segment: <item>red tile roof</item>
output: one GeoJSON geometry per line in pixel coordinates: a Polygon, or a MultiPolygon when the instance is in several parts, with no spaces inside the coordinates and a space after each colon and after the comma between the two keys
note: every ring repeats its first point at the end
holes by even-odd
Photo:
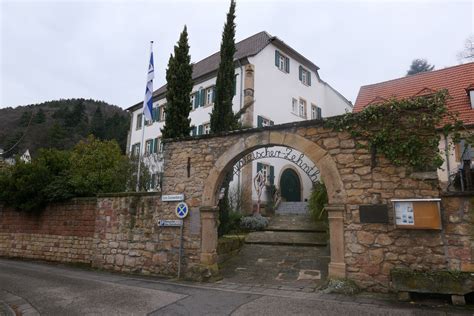
{"type": "Polygon", "coordinates": [[[470,99],[465,90],[474,87],[474,62],[418,74],[361,87],[355,103],[354,112],[360,111],[365,107],[372,104],[381,102],[386,99],[395,98],[399,99],[430,94],[441,89],[447,89],[449,93],[450,97],[447,101],[447,106],[450,111],[459,113],[461,120],[467,125],[474,124],[474,109],[471,108],[470,99]]]}

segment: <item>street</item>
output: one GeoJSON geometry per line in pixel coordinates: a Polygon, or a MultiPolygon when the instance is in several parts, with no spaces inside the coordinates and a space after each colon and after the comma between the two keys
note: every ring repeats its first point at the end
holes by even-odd
{"type": "MultiPolygon", "coordinates": [[[[413,307],[413,305],[384,300],[316,293],[309,293],[258,286],[245,286],[233,283],[222,282],[211,284],[180,282],[152,277],[128,276],[51,264],[0,259],[0,303],[21,315],[179,315],[354,315],[424,315],[473,314],[467,310],[450,307],[441,309],[413,307]]],[[[0,315],[8,315],[8,308],[0,309],[0,315]]]]}

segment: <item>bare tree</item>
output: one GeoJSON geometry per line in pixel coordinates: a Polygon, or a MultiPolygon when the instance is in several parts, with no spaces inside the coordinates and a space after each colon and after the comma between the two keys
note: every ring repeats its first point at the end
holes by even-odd
{"type": "Polygon", "coordinates": [[[460,63],[469,62],[473,62],[474,60],[474,34],[472,34],[465,40],[464,49],[457,54],[457,57],[460,63]]]}

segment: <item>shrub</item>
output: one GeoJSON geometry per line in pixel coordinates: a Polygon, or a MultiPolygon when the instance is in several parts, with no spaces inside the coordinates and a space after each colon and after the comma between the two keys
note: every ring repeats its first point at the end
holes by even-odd
{"type": "Polygon", "coordinates": [[[327,283],[322,290],[323,293],[334,293],[348,295],[354,295],[360,292],[360,289],[354,281],[347,279],[329,279],[327,283]]]}
{"type": "Polygon", "coordinates": [[[251,216],[243,217],[242,217],[240,221],[240,227],[247,230],[253,231],[257,231],[262,230],[268,226],[268,219],[264,217],[259,214],[251,216]]]}
{"type": "Polygon", "coordinates": [[[328,203],[328,199],[327,192],[326,188],[323,182],[318,181],[314,185],[308,202],[308,206],[310,213],[314,220],[319,221],[324,220],[322,221],[327,221],[327,213],[324,208],[324,205],[328,203]]]}
{"type": "Polygon", "coordinates": [[[129,165],[127,157],[122,156],[119,146],[116,141],[101,141],[90,135],[86,141],[80,141],[73,150],[71,156],[71,181],[77,196],[91,196],[98,193],[113,192],[124,192],[128,178],[128,171],[129,165]]]}
{"type": "Polygon", "coordinates": [[[38,151],[38,155],[29,164],[17,159],[15,165],[0,169],[0,199],[8,206],[28,212],[40,212],[47,203],[64,200],[77,196],[93,196],[98,193],[107,192],[118,192],[124,190],[127,179],[128,158],[121,155],[119,147],[115,141],[99,141],[90,136],[86,142],[80,142],[72,152],[53,149],[43,149],[38,151]]]}

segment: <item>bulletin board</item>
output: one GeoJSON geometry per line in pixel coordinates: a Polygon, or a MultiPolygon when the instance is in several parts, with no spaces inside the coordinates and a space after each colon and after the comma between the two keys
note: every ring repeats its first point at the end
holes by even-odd
{"type": "Polygon", "coordinates": [[[396,228],[411,229],[433,229],[440,230],[442,227],[440,209],[440,203],[441,199],[395,199],[392,200],[394,212],[394,220],[396,228]]]}

